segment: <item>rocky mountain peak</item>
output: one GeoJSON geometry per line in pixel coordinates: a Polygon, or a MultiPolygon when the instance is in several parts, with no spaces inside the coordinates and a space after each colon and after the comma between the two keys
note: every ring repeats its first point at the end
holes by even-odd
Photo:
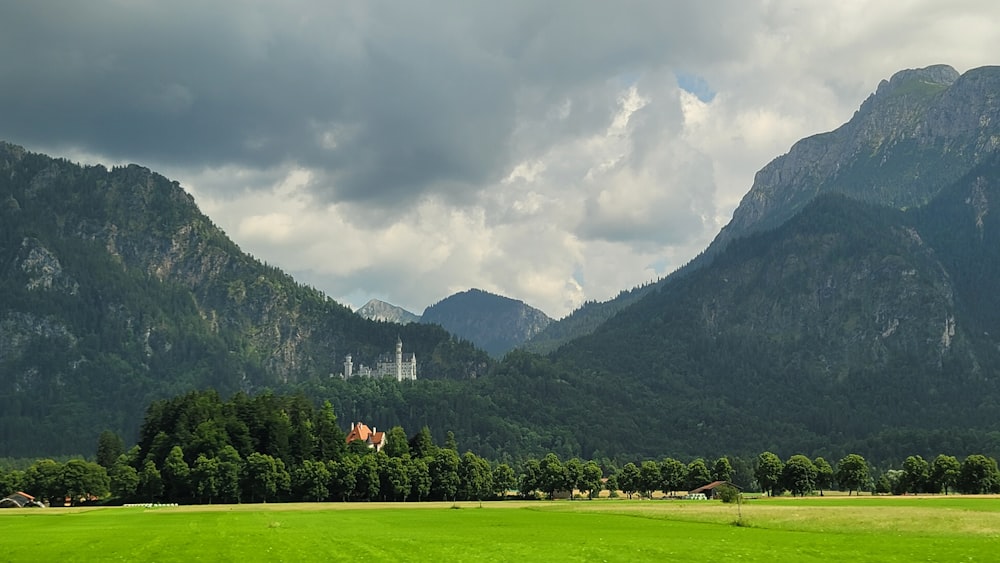
{"type": "Polygon", "coordinates": [[[419,316],[405,309],[377,299],[372,299],[355,311],[359,315],[370,320],[403,324],[419,322],[420,318],[419,316]]]}
{"type": "Polygon", "coordinates": [[[1000,67],[985,67],[971,70],[961,75],[948,65],[935,65],[924,68],[903,70],[884,80],[847,123],[833,131],[812,136],[796,142],[787,154],[777,157],[756,174],[753,185],[734,213],[733,218],[703,255],[693,263],[695,267],[702,265],[734,239],[781,225],[816,197],[825,193],[838,193],[865,202],[901,209],[923,205],[932,199],[942,187],[955,181],[1000,147],[1000,67]]]}
{"type": "Polygon", "coordinates": [[[887,96],[906,88],[922,84],[934,86],[950,86],[961,76],[953,67],[943,64],[939,64],[917,69],[904,69],[893,74],[889,80],[881,80],[874,96],[887,96]]]}

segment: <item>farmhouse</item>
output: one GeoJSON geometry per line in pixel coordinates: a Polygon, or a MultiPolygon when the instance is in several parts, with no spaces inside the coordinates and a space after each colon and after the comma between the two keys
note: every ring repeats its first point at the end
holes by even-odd
{"type": "Polygon", "coordinates": [[[19,491],[11,495],[0,500],[0,508],[12,508],[35,507],[39,507],[43,506],[41,503],[37,502],[33,496],[19,491]]]}
{"type": "Polygon", "coordinates": [[[694,495],[703,494],[708,499],[713,499],[717,497],[717,488],[723,485],[727,485],[741,491],[740,487],[728,481],[714,481],[712,482],[689,492],[688,495],[694,495]]]}
{"type": "Polygon", "coordinates": [[[385,432],[378,432],[375,427],[370,428],[362,422],[352,422],[351,429],[346,438],[346,443],[350,443],[356,440],[360,440],[368,445],[368,447],[380,451],[385,444],[385,432]]]}

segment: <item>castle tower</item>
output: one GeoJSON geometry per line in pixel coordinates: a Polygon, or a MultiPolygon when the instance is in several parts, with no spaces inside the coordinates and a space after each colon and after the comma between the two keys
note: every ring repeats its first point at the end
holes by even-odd
{"type": "Polygon", "coordinates": [[[395,361],[396,377],[397,381],[402,381],[402,343],[401,339],[397,336],[396,351],[396,363],[395,361]]]}
{"type": "Polygon", "coordinates": [[[352,377],[353,369],[352,357],[349,353],[345,358],[344,365],[344,370],[343,374],[345,379],[352,377]]]}

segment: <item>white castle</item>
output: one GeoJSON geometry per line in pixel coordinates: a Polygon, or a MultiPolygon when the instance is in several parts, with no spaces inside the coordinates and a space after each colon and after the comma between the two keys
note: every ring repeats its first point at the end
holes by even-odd
{"type": "Polygon", "coordinates": [[[394,378],[398,381],[408,380],[413,381],[417,379],[417,363],[415,353],[409,353],[408,359],[404,360],[401,339],[397,337],[395,360],[378,361],[374,370],[361,363],[355,371],[351,354],[346,355],[344,362],[344,369],[341,375],[344,379],[355,377],[369,377],[394,378]]]}

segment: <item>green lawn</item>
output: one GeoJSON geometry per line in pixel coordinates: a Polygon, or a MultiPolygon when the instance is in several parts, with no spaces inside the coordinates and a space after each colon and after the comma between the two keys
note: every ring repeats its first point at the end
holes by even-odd
{"type": "Polygon", "coordinates": [[[1000,499],[975,498],[875,499],[862,497],[829,499],[760,499],[742,505],[744,527],[734,526],[738,507],[712,502],[598,500],[594,501],[466,504],[455,510],[448,504],[340,504],[252,505],[147,509],[133,508],[0,510],[0,528],[6,541],[0,561],[587,561],[994,561],[1000,553],[1000,499]]]}

